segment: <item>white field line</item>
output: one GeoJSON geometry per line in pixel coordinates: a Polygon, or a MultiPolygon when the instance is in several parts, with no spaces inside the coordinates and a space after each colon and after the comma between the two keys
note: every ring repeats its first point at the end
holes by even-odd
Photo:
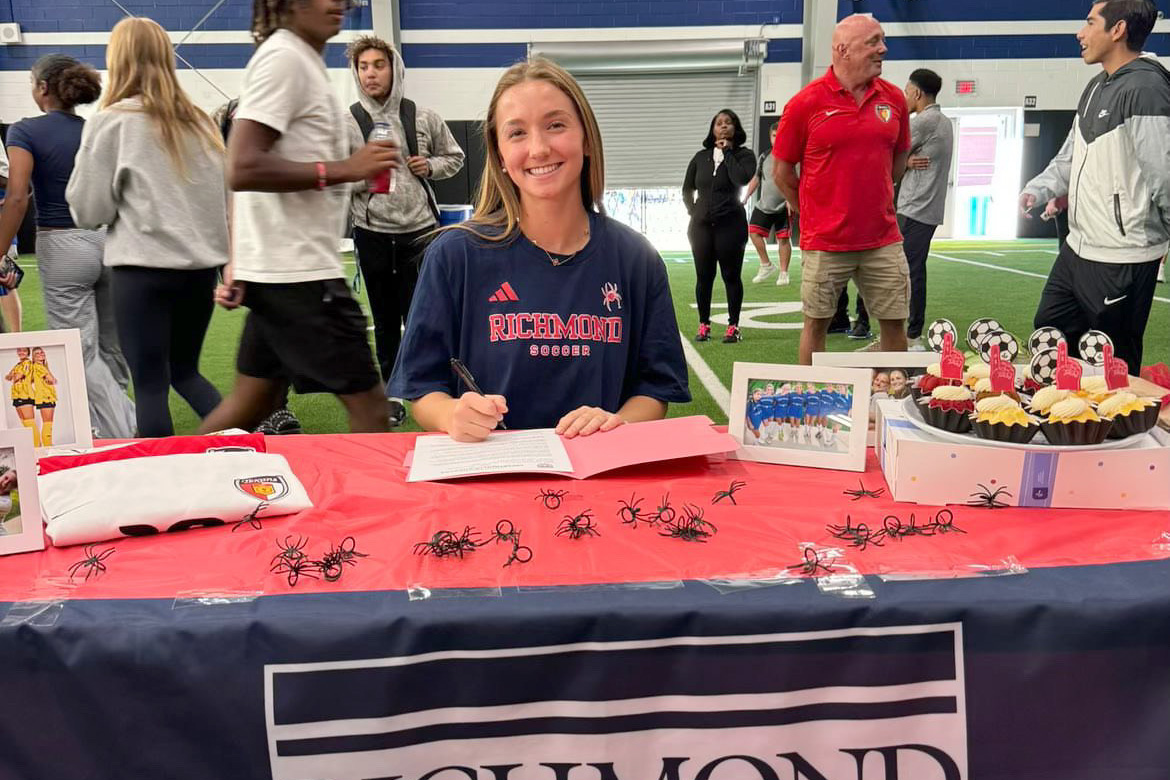
{"type": "Polygon", "coordinates": [[[705,362],[691,343],[688,337],[680,331],[680,337],[686,361],[695,373],[700,382],[722,411],[724,415],[729,415],[730,393],[713,371],[705,362]]]}
{"type": "MultiPolygon", "coordinates": [[[[933,252],[931,252],[930,256],[946,261],[971,265],[996,270],[1013,273],[1020,275],[1046,280],[1047,276],[1043,274],[987,263],[971,260],[958,258],[933,252]]],[[[1170,304],[1170,299],[1157,296],[1152,300],[1164,303],[1170,304]]]]}

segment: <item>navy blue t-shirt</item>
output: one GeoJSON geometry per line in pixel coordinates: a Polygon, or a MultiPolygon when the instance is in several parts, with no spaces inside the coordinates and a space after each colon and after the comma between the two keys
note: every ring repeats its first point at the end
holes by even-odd
{"type": "Polygon", "coordinates": [[[52,111],[41,116],[22,120],[10,127],[6,143],[8,147],[17,147],[27,151],[35,158],[31,179],[37,205],[37,225],[43,227],[75,227],[65,196],[66,187],[74,167],[74,162],[80,143],[84,121],[81,117],[59,111],[52,111]]]}
{"type": "Polygon", "coordinates": [[[504,245],[489,243],[462,230],[452,230],[439,237],[426,251],[400,350],[387,390],[388,395],[414,400],[436,390],[457,397],[468,389],[457,384],[448,361],[457,356],[466,364],[484,393],[505,395],[509,407],[505,422],[511,429],[552,428],[564,414],[586,404],[615,412],[632,396],[643,395],[668,403],[689,402],[687,372],[665,267],[659,255],[641,235],[612,220],[591,213],[589,244],[564,264],[554,267],[545,253],[522,235],[504,245]]]}

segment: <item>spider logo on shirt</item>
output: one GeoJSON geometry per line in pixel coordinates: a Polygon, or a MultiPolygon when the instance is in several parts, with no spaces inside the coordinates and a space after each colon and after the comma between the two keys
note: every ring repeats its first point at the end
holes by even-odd
{"type": "Polygon", "coordinates": [[[602,301],[607,311],[612,311],[611,306],[616,303],[618,310],[622,309],[622,297],[619,292],[616,284],[611,282],[602,285],[601,291],[602,295],[602,301]]]}

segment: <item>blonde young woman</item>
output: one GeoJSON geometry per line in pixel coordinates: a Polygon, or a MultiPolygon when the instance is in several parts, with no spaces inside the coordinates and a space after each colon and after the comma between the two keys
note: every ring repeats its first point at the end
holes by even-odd
{"type": "Polygon", "coordinates": [[[665,417],[668,403],[689,401],[687,375],[665,268],[659,255],[642,236],[603,215],[604,165],[601,138],[593,112],[577,83],[561,67],[540,58],[512,66],[499,81],[489,105],[485,130],[488,154],[473,219],[444,233],[428,248],[388,393],[411,400],[413,416],[424,429],[444,431],[461,442],[482,440],[502,421],[510,428],[553,427],[567,437],[609,430],[624,423],[665,417]],[[463,360],[485,395],[455,381],[449,359],[463,360]]]}
{"type": "Polygon", "coordinates": [[[177,83],[172,46],[164,30],[150,18],[125,18],[113,28],[107,50],[108,84],[99,112],[87,125],[66,194],[78,225],[109,225],[105,262],[113,270],[115,310],[120,338],[134,380],[139,436],[168,436],[174,432],[168,404],[170,386],[203,418],[222,400],[218,391],[198,370],[199,357],[211,315],[218,268],[226,263],[228,250],[223,140],[209,116],[193,104],[177,83]]]}
{"type": "Polygon", "coordinates": [[[48,365],[46,352],[42,347],[36,347],[32,351],[31,379],[34,391],[35,405],[40,414],[41,419],[40,432],[41,446],[48,447],[53,446],[53,425],[58,398],[57,387],[58,381],[48,365]]]}

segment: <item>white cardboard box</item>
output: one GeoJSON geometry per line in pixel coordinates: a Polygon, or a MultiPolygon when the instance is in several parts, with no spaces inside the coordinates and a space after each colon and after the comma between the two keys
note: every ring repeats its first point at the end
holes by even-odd
{"type": "Polygon", "coordinates": [[[905,415],[899,401],[878,401],[877,456],[894,500],[934,505],[967,503],[983,486],[990,491],[1006,488],[997,498],[1008,505],[1019,507],[1170,510],[1170,435],[1157,429],[1139,446],[1113,450],[1079,450],[1069,447],[1058,452],[1034,451],[977,444],[958,444],[920,430],[905,415]]]}

